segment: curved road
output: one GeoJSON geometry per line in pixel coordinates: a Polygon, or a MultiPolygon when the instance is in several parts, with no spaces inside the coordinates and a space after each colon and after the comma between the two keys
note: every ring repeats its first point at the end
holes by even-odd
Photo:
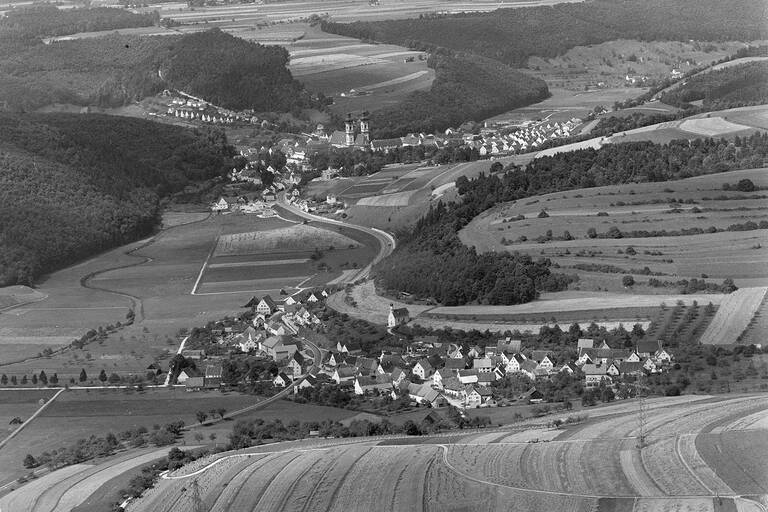
{"type": "Polygon", "coordinates": [[[371,263],[352,277],[345,280],[348,282],[354,282],[369,276],[372,267],[388,255],[392,253],[396,246],[396,240],[391,234],[379,229],[353,224],[308,213],[303,211],[292,204],[287,202],[284,193],[279,196],[279,206],[297,216],[313,221],[341,226],[359,231],[374,237],[380,242],[380,250],[371,263]]]}

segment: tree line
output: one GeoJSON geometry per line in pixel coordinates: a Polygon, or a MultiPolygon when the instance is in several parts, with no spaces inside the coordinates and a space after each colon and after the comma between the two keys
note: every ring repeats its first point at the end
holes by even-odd
{"type": "Polygon", "coordinates": [[[234,151],[221,130],[193,130],[131,118],[96,115],[26,114],[0,114],[0,225],[0,285],[30,284],[40,275],[65,266],[90,255],[146,236],[158,224],[160,199],[183,188],[189,183],[222,175],[230,168],[234,151]]]}
{"type": "Polygon", "coordinates": [[[703,105],[707,109],[722,109],[742,106],[764,104],[768,99],[768,63],[763,61],[757,61],[737,65],[719,70],[706,72],[689,78],[685,83],[661,95],[661,100],[665,103],[683,108],[689,108],[692,102],[701,100],[703,105]]]}
{"type": "Polygon", "coordinates": [[[488,304],[518,304],[536,299],[540,291],[562,290],[578,277],[550,272],[551,261],[544,258],[533,260],[530,256],[517,253],[478,253],[460,241],[456,233],[479,214],[497,204],[536,195],[565,190],[617,184],[675,180],[703,174],[760,166],[768,156],[768,134],[755,133],[749,137],[736,137],[734,141],[707,139],[673,141],[664,145],[642,142],[607,145],[599,149],[587,149],[535,159],[524,168],[509,166],[505,173],[479,176],[471,181],[462,175],[455,183],[462,200],[445,205],[441,202],[431,208],[412,230],[401,233],[398,248],[375,267],[375,276],[384,288],[408,292],[424,298],[432,298],[446,305],[475,303],[488,304]]]}
{"type": "Polygon", "coordinates": [[[576,46],[596,44],[617,39],[697,41],[756,40],[768,38],[768,27],[764,22],[764,3],[758,0],[736,0],[729,2],[714,0],[648,0],[641,2],[625,0],[600,0],[592,2],[560,4],[540,7],[499,9],[492,12],[426,16],[415,19],[345,23],[324,22],[321,26],[325,31],[360,39],[397,44],[420,49],[441,47],[474,53],[516,67],[525,67],[530,56],[555,57],[576,46]]]}

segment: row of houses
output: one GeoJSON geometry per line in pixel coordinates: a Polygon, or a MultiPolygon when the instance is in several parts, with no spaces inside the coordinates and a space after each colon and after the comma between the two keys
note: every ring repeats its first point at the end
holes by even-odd
{"type": "MultiPolygon", "coordinates": [[[[535,382],[551,379],[557,373],[567,373],[581,379],[588,389],[604,383],[611,385],[616,380],[662,372],[672,361],[672,354],[659,342],[640,342],[633,348],[610,348],[605,341],[596,346],[591,338],[578,341],[579,351],[577,360],[558,362],[551,350],[522,350],[521,341],[507,338],[485,347],[475,346],[467,348],[454,344],[437,343],[436,337],[424,337],[408,346],[404,353],[384,349],[377,357],[363,357],[358,350],[350,350],[344,343],[338,343],[336,349],[324,352],[320,372],[328,377],[329,381],[357,395],[375,394],[390,394],[395,398],[405,393],[415,402],[436,407],[448,404],[461,408],[470,408],[496,405],[493,388],[509,375],[524,375],[535,382]]],[[[317,385],[316,380],[309,379],[296,389],[317,385]]]]}

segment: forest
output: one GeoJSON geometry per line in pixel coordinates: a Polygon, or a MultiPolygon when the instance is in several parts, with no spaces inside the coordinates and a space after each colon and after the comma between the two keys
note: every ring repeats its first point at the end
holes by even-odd
{"type": "Polygon", "coordinates": [[[491,304],[517,304],[534,300],[540,291],[564,290],[576,277],[551,272],[551,262],[547,259],[541,258],[534,261],[530,256],[513,253],[479,253],[461,243],[456,233],[477,215],[497,204],[536,195],[572,189],[618,184],[676,180],[698,175],[762,166],[768,155],[768,134],[755,134],[749,137],[737,138],[732,142],[712,139],[690,141],[682,140],[663,145],[641,142],[606,145],[598,150],[587,149],[535,159],[524,168],[511,166],[502,174],[482,175],[472,180],[460,176],[456,182],[461,201],[433,206],[411,231],[403,233],[394,252],[375,266],[375,276],[382,288],[407,292],[423,298],[433,298],[446,306],[472,303],[491,304]]]}
{"type": "Polygon", "coordinates": [[[46,45],[38,40],[15,45],[0,45],[0,109],[19,112],[30,111],[51,103],[66,103],[85,106],[118,107],[159,92],[166,88],[180,89],[226,108],[282,112],[309,106],[314,101],[287,69],[288,53],[282,48],[251,43],[214,29],[206,32],[175,36],[140,37],[111,34],[103,37],[62,41],[46,45]]]}
{"type": "Polygon", "coordinates": [[[0,19],[0,41],[13,40],[30,40],[41,37],[53,37],[74,34],[80,32],[89,32],[156,25],[159,21],[157,12],[146,14],[136,14],[126,10],[116,8],[100,7],[77,9],[58,9],[55,5],[47,4],[34,4],[29,7],[15,8],[8,11],[0,19]]]}
{"type": "Polygon", "coordinates": [[[182,189],[190,182],[222,175],[230,168],[234,152],[221,130],[191,130],[137,119],[97,115],[27,114],[0,113],[0,260],[0,285],[30,284],[40,275],[73,263],[94,253],[136,240],[150,233],[157,224],[161,198],[182,189]]]}
{"type": "Polygon", "coordinates": [[[403,45],[424,50],[441,47],[474,53],[516,67],[525,67],[530,56],[554,57],[576,46],[596,44],[617,39],[697,41],[755,40],[768,38],[768,26],[765,22],[766,4],[759,0],[736,0],[725,2],[718,0],[597,0],[592,2],[567,3],[540,7],[500,9],[492,12],[425,16],[417,19],[348,23],[322,23],[322,30],[361,39],[403,45]]]}
{"type": "Polygon", "coordinates": [[[541,101],[549,96],[547,85],[543,80],[525,74],[497,61],[468,53],[439,49],[430,54],[427,65],[435,70],[435,79],[429,91],[414,92],[397,105],[373,112],[371,118],[375,138],[386,138],[398,136],[411,132],[432,132],[461,124],[466,121],[479,121],[502,112],[541,101]]]}
{"type": "Polygon", "coordinates": [[[662,94],[661,101],[670,105],[686,108],[691,108],[691,102],[701,100],[703,106],[707,109],[721,109],[768,103],[768,61],[757,61],[738,65],[720,70],[707,72],[691,77],[684,83],[670,91],[662,94]]]}

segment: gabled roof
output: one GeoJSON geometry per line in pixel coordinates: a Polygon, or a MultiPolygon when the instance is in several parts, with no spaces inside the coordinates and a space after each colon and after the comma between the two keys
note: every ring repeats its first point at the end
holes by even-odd
{"type": "Polygon", "coordinates": [[[464,389],[464,385],[460,382],[458,378],[454,377],[449,377],[444,379],[442,383],[444,388],[450,390],[460,391],[460,390],[464,389]]]}
{"type": "Polygon", "coordinates": [[[473,360],[473,369],[489,369],[494,366],[493,361],[489,358],[479,358],[473,360]]]}
{"type": "Polygon", "coordinates": [[[396,308],[392,310],[392,312],[393,316],[398,320],[409,318],[409,313],[407,308],[396,308]]]}
{"type": "Polygon", "coordinates": [[[356,368],[351,366],[345,366],[341,367],[337,367],[335,371],[340,378],[353,377],[357,372],[356,368]]]}
{"type": "Polygon", "coordinates": [[[581,369],[585,375],[606,375],[607,366],[591,364],[587,363],[587,364],[583,365],[581,369]]]}
{"type": "Polygon", "coordinates": [[[622,362],[617,365],[620,373],[622,374],[642,372],[644,368],[644,362],[622,362]]]}
{"type": "Polygon", "coordinates": [[[462,370],[466,368],[466,359],[462,357],[463,358],[448,358],[445,362],[445,369],[455,369],[462,370]]]}
{"type": "Polygon", "coordinates": [[[299,352],[297,351],[290,357],[294,360],[300,365],[304,365],[305,360],[304,356],[299,352]]]}
{"type": "Polygon", "coordinates": [[[422,367],[425,373],[428,373],[434,370],[428,359],[424,358],[417,361],[416,365],[418,365],[422,367]]]}
{"type": "Polygon", "coordinates": [[[272,299],[270,295],[267,295],[262,298],[263,303],[264,302],[273,310],[277,308],[277,306],[276,302],[272,299]]]}

